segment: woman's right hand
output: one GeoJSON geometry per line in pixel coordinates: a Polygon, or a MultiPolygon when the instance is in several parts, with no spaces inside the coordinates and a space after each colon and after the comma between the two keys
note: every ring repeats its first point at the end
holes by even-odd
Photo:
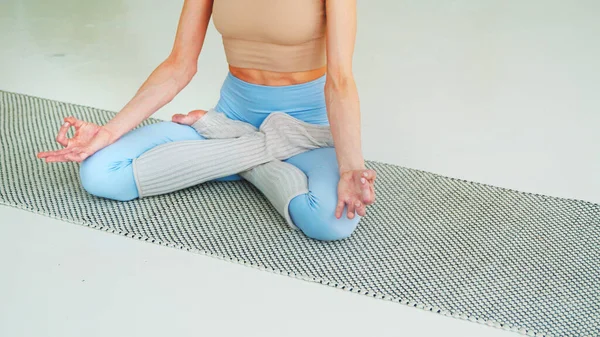
{"type": "Polygon", "coordinates": [[[71,116],[64,119],[65,122],[60,129],[55,140],[65,148],[54,151],[39,152],[36,157],[44,159],[47,162],[67,162],[72,161],[77,162],[81,162],[99,150],[109,145],[114,141],[111,133],[105,127],[83,121],[71,116]],[[67,138],[67,132],[72,126],[76,128],[73,138],[67,138]]]}

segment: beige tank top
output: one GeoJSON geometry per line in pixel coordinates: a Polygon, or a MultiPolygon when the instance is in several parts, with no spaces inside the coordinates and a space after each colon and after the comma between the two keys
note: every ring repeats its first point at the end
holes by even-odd
{"type": "Polygon", "coordinates": [[[213,21],[216,29],[221,33],[227,61],[231,66],[280,72],[294,72],[312,70],[326,66],[325,31],[325,0],[214,0],[213,7],[213,21]]]}

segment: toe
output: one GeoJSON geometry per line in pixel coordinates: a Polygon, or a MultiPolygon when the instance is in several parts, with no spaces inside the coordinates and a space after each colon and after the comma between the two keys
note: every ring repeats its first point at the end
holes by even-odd
{"type": "Polygon", "coordinates": [[[185,119],[186,115],[180,114],[174,114],[172,117],[172,121],[176,123],[183,123],[184,119],[185,119]]]}

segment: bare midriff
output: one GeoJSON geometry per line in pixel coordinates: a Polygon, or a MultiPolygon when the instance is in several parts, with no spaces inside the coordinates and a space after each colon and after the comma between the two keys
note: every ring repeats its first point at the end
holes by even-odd
{"type": "Polygon", "coordinates": [[[229,68],[230,73],[237,78],[249,83],[267,86],[282,86],[300,84],[315,80],[326,74],[326,66],[317,69],[297,72],[277,72],[264,70],[243,68],[234,67],[230,65],[229,68]]]}

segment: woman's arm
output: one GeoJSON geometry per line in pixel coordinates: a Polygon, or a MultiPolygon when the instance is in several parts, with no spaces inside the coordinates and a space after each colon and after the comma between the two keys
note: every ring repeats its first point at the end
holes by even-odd
{"type": "Polygon", "coordinates": [[[65,148],[54,151],[39,152],[37,156],[48,162],[65,162],[72,161],[81,162],[101,149],[111,144],[169,102],[189,83],[196,72],[197,62],[204,40],[208,24],[212,11],[212,0],[185,0],[179,23],[173,48],[168,58],[157,67],[126,106],[112,119],[103,126],[80,120],[72,116],[66,117],[55,140],[65,148]],[[71,127],[75,127],[75,135],[69,139],[66,135],[71,127]]]}
{"type": "Polygon", "coordinates": [[[111,135],[110,143],[112,143],[139,124],[173,99],[191,80],[196,72],[198,59],[205,37],[212,10],[212,0],[185,0],[179,23],[173,48],[169,56],[151,74],[128,104],[112,119],[104,127],[111,135]]]}
{"type": "Polygon", "coordinates": [[[360,116],[359,99],[352,71],[352,61],[356,32],[356,0],[326,0],[327,28],[326,36],[327,46],[327,72],[325,88],[325,93],[328,116],[334,141],[340,173],[350,170],[365,169],[361,146],[360,116]]]}
{"type": "Polygon", "coordinates": [[[328,117],[335,146],[340,175],[340,180],[338,184],[338,201],[335,213],[336,218],[340,218],[345,206],[347,206],[347,218],[353,218],[356,213],[362,216],[366,214],[365,206],[373,203],[375,199],[374,187],[375,171],[366,169],[361,146],[360,111],[358,94],[352,71],[352,61],[356,32],[356,0],[326,0],[327,29],[326,33],[327,65],[327,74],[325,88],[325,94],[328,117]]]}

